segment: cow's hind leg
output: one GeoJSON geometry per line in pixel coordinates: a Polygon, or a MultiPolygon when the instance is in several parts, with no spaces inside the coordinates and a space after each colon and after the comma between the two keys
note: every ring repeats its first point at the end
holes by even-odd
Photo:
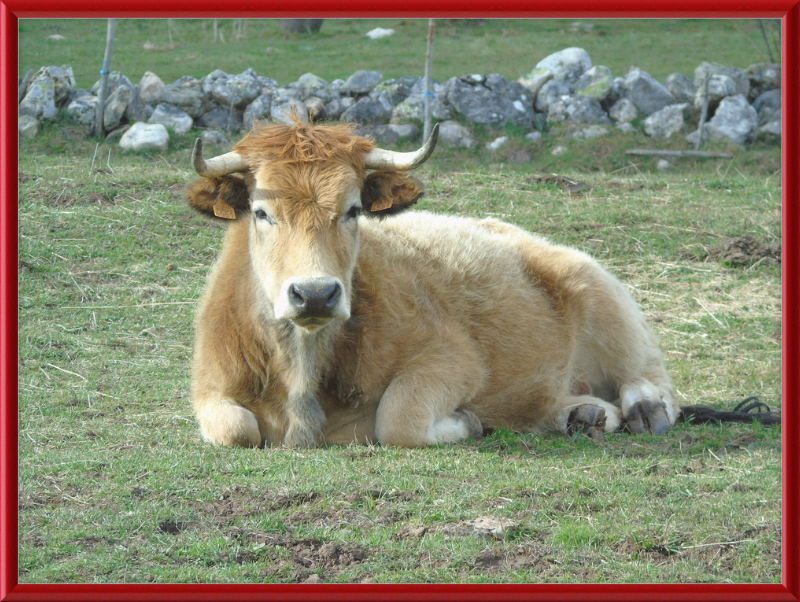
{"type": "Polygon", "coordinates": [[[561,432],[571,436],[577,432],[582,432],[595,439],[603,438],[604,433],[618,430],[622,422],[622,416],[619,407],[591,395],[566,396],[558,401],[551,409],[543,425],[546,429],[561,432]]]}
{"type": "Polygon", "coordinates": [[[620,390],[620,398],[622,413],[626,428],[635,434],[647,433],[664,434],[676,420],[677,406],[670,395],[662,395],[662,391],[647,379],[643,378],[632,378],[623,384],[620,390]]]}
{"type": "Polygon", "coordinates": [[[480,437],[484,430],[478,417],[473,412],[460,408],[472,399],[480,388],[484,378],[484,369],[471,341],[465,338],[443,348],[432,349],[410,365],[388,386],[377,409],[375,431],[379,442],[384,445],[404,447],[419,447],[442,443],[454,443],[470,437],[480,437]]]}

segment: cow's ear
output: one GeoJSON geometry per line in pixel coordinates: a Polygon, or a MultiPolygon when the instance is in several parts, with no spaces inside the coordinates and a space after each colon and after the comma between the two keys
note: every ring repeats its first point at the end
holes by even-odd
{"type": "Polygon", "coordinates": [[[225,220],[234,220],[241,217],[250,211],[250,196],[246,179],[238,175],[226,175],[221,177],[209,178],[200,178],[191,184],[186,193],[190,206],[199,212],[216,219],[225,220]]]}
{"type": "Polygon", "coordinates": [[[370,174],[365,180],[361,196],[364,215],[382,218],[399,213],[411,207],[424,193],[423,185],[415,178],[406,172],[392,171],[377,171],[370,174]]]}

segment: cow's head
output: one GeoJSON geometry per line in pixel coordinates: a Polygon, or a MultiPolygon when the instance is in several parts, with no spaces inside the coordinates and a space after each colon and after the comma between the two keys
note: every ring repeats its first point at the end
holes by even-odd
{"type": "Polygon", "coordinates": [[[349,319],[353,277],[358,251],[358,216],[381,218],[400,212],[413,205],[423,192],[421,184],[407,173],[427,160],[435,147],[438,131],[435,127],[430,138],[418,151],[403,153],[376,148],[371,141],[353,134],[350,125],[315,126],[298,122],[291,126],[261,125],[234,147],[234,151],[208,160],[203,160],[201,140],[197,141],[193,155],[194,166],[201,179],[192,184],[187,194],[191,205],[199,211],[220,218],[249,219],[249,249],[251,263],[277,320],[290,320],[305,330],[313,332],[337,319],[349,319]]]}

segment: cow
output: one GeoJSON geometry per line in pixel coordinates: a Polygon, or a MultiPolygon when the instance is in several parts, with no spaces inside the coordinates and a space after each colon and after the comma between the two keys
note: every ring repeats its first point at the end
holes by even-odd
{"type": "Polygon", "coordinates": [[[461,441],[501,427],[520,432],[584,432],[595,438],[624,427],[631,433],[665,433],[680,413],[657,339],[626,287],[585,253],[553,243],[496,219],[469,219],[408,210],[423,194],[422,184],[409,174],[428,159],[436,144],[438,128],[421,148],[412,152],[388,151],[353,133],[351,125],[296,122],[292,125],[257,124],[229,153],[205,160],[199,139],[191,159],[199,178],[186,189],[189,203],[196,210],[229,223],[222,250],[212,270],[197,313],[192,376],[193,405],[203,438],[215,445],[255,447],[279,445],[300,448],[357,442],[409,448],[461,441]]]}

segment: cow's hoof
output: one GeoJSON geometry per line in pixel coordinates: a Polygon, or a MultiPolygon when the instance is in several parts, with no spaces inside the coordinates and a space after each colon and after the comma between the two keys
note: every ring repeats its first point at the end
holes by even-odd
{"type": "Polygon", "coordinates": [[[671,425],[666,412],[666,407],[664,403],[659,401],[641,401],[632,405],[624,415],[625,428],[634,434],[639,434],[650,433],[660,435],[666,433],[669,429],[671,425]]]}
{"type": "Polygon", "coordinates": [[[455,414],[461,417],[467,427],[468,437],[476,438],[480,438],[484,435],[484,430],[482,425],[476,414],[470,411],[461,409],[456,409],[455,414]]]}
{"type": "Polygon", "coordinates": [[[604,435],[604,429],[606,422],[606,415],[605,411],[602,407],[591,404],[582,404],[575,407],[570,413],[567,420],[567,434],[570,436],[577,432],[583,432],[592,438],[598,440],[603,439],[604,435]]]}
{"type": "Polygon", "coordinates": [[[318,446],[319,442],[319,437],[310,429],[300,427],[292,426],[288,430],[284,438],[283,446],[290,448],[312,448],[318,446]]]}

